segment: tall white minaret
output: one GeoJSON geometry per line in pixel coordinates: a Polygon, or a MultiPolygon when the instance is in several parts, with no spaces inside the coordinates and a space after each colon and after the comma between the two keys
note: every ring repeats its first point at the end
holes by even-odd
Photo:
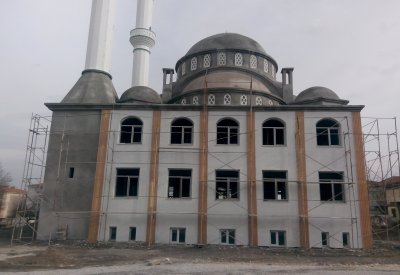
{"type": "Polygon", "coordinates": [[[149,65],[150,49],[154,46],[155,42],[155,33],[151,29],[152,16],[153,4],[154,0],[137,0],[136,28],[130,32],[130,42],[134,48],[132,82],[132,87],[139,86],[148,86],[149,78],[149,65]]]}
{"type": "Polygon", "coordinates": [[[92,7],[91,12],[89,33],[85,66],[85,70],[98,70],[110,73],[111,63],[112,45],[115,9],[116,0],[92,0],[92,7]]]}

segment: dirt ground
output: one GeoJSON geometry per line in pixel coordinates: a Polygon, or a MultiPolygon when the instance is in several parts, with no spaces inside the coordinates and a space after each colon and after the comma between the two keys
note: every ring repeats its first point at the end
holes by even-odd
{"type": "Polygon", "coordinates": [[[120,274],[171,273],[186,273],[200,274],[204,272],[222,274],[226,273],[239,274],[264,273],[264,271],[280,270],[279,274],[285,274],[279,267],[285,270],[290,274],[298,273],[306,267],[310,269],[312,275],[315,270],[326,271],[330,270],[347,272],[351,270],[365,275],[365,271],[370,271],[374,274],[400,274],[400,243],[379,243],[371,251],[338,249],[316,249],[304,250],[300,249],[256,248],[229,246],[209,246],[200,248],[195,246],[177,246],[161,245],[149,247],[139,243],[105,243],[89,244],[85,242],[68,242],[47,244],[38,242],[29,245],[15,244],[11,247],[8,243],[0,242],[0,272],[13,272],[54,271],[58,274],[106,274],[113,273],[120,274]],[[71,273],[61,273],[59,269],[75,271],[71,273]],[[97,267],[101,270],[90,269],[87,273],[83,271],[88,267],[93,268],[97,267]],[[125,269],[121,266],[134,265],[125,269]],[[217,273],[220,269],[228,272],[217,273]],[[107,267],[116,267],[107,271],[107,267]],[[200,265],[199,273],[195,272],[200,265]],[[137,271],[132,273],[132,268],[137,271]],[[79,273],[74,269],[80,269],[79,273]],[[245,268],[242,273],[241,268],[245,268]]]}

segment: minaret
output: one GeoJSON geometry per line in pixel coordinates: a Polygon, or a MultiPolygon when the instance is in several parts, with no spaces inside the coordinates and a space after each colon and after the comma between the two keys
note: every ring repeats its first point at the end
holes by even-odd
{"type": "Polygon", "coordinates": [[[134,56],[132,80],[132,87],[139,86],[148,86],[149,78],[149,65],[150,49],[154,46],[155,42],[155,33],[151,29],[152,16],[153,4],[154,0],[137,0],[136,28],[130,32],[130,42],[134,48],[133,52],[134,56]]]}
{"type": "Polygon", "coordinates": [[[85,68],[80,78],[62,101],[62,103],[89,103],[98,104],[115,103],[118,97],[112,82],[112,77],[110,73],[111,61],[111,52],[115,9],[116,1],[112,0],[92,0],[92,5],[86,59],[85,68]]]}

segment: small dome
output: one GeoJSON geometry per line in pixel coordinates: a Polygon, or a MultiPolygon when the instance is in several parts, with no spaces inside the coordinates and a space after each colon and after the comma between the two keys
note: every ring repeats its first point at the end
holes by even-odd
{"type": "Polygon", "coordinates": [[[217,34],[206,38],[201,40],[194,45],[190,48],[186,55],[190,55],[210,50],[233,49],[239,49],[247,51],[257,52],[262,54],[267,56],[267,54],[260,44],[256,41],[248,37],[239,34],[233,33],[223,33],[221,34],[217,34]]]}
{"type": "Polygon", "coordinates": [[[340,100],[340,99],[336,93],[329,89],[324,87],[316,86],[317,87],[312,87],[307,89],[303,91],[296,97],[295,102],[300,102],[318,99],[320,98],[324,99],[333,100],[340,100]]]}
{"type": "Polygon", "coordinates": [[[162,102],[160,95],[154,90],[149,87],[143,86],[134,86],[136,87],[132,87],[123,93],[119,101],[121,103],[130,103],[149,104],[161,104],[162,102]]]}

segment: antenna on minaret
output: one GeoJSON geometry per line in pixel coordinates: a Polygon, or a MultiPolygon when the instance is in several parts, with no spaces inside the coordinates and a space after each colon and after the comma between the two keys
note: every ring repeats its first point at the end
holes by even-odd
{"type": "Polygon", "coordinates": [[[154,46],[155,42],[155,33],[151,30],[152,16],[153,4],[154,0],[137,0],[136,28],[130,32],[130,42],[134,48],[133,53],[133,62],[132,83],[132,87],[139,86],[148,86],[149,80],[149,65],[150,49],[154,46]]]}

